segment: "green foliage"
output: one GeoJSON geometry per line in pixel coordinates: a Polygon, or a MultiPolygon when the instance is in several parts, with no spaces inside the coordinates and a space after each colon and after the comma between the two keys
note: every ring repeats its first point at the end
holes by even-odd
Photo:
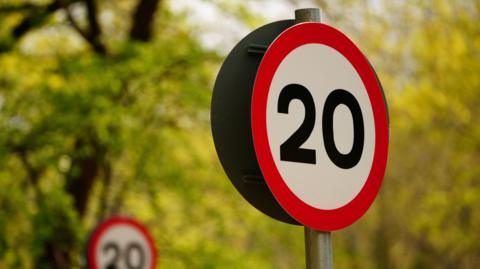
{"type": "MultiPolygon", "coordinates": [[[[159,252],[159,268],[304,268],[303,228],[277,222],[256,211],[232,187],[219,165],[209,130],[209,104],[214,78],[223,57],[202,48],[182,18],[173,15],[165,5],[158,14],[156,37],[147,43],[138,43],[125,39],[126,24],[122,14],[136,2],[123,0],[114,5],[107,1],[100,1],[102,9],[115,13],[110,25],[102,25],[109,52],[105,57],[92,53],[85,43],[78,44],[78,37],[58,14],[43,27],[24,37],[13,49],[0,54],[0,214],[0,268],[52,268],[52,249],[60,250],[71,259],[73,268],[85,268],[84,250],[90,232],[100,220],[115,214],[128,215],[143,221],[153,233],[159,252]],[[88,184],[85,170],[94,174],[85,213],[78,209],[74,188],[88,184]]],[[[327,2],[324,13],[332,15],[328,23],[348,32],[374,65],[385,89],[390,108],[391,136],[390,156],[384,185],[374,205],[360,221],[347,229],[333,233],[335,268],[476,268],[480,266],[480,243],[478,229],[480,225],[480,123],[478,119],[480,87],[480,5],[475,1],[416,1],[405,3],[380,2],[376,8],[353,0],[327,2]],[[357,16],[343,16],[348,8],[357,16]]],[[[251,16],[245,6],[224,1],[213,1],[225,12],[232,12],[248,25],[259,26],[262,19],[251,16]]],[[[14,42],[8,31],[23,18],[21,11],[0,15],[0,46],[14,42]]]]}
{"type": "MultiPolygon", "coordinates": [[[[103,57],[84,51],[61,50],[44,54],[40,45],[40,51],[14,50],[0,55],[0,90],[1,110],[0,159],[2,163],[1,175],[0,216],[0,268],[51,268],[54,257],[52,244],[70,256],[74,268],[83,267],[85,263],[83,253],[91,229],[104,218],[116,214],[133,216],[146,223],[154,235],[159,251],[159,268],[293,268],[302,263],[301,229],[275,223],[250,207],[231,186],[218,164],[209,131],[209,105],[214,76],[220,62],[220,57],[204,49],[192,37],[187,26],[181,24],[174,26],[161,20],[163,33],[150,43],[111,42],[109,57],[103,57]],[[87,211],[83,216],[77,209],[69,187],[73,181],[85,181],[81,161],[94,157],[100,168],[89,196],[87,211]]],[[[176,21],[172,14],[161,12],[164,17],[176,21]]]]}
{"type": "Polygon", "coordinates": [[[339,238],[339,243],[353,249],[354,253],[349,252],[338,258],[341,268],[475,268],[479,266],[480,248],[477,231],[480,223],[479,206],[480,202],[479,173],[480,148],[479,121],[475,115],[479,112],[480,78],[480,52],[479,33],[480,11],[478,3],[463,1],[418,1],[414,7],[411,3],[385,5],[386,10],[396,15],[388,16],[371,15],[365,32],[374,37],[366,47],[374,62],[387,92],[391,118],[391,140],[387,175],[379,198],[365,218],[339,238]]]}

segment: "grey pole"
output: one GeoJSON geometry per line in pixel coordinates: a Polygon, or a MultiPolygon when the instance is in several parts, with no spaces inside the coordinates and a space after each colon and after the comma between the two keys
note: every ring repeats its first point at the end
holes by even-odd
{"type": "Polygon", "coordinates": [[[306,262],[306,269],[333,269],[332,255],[331,232],[325,232],[317,231],[311,228],[305,227],[305,240],[306,262]]]}
{"type": "Polygon", "coordinates": [[[321,12],[319,8],[306,8],[302,9],[299,9],[295,10],[295,23],[310,22],[321,22],[321,12]]]}
{"type": "MultiPolygon", "coordinates": [[[[306,269],[333,269],[332,255],[331,232],[325,232],[317,231],[311,228],[305,227],[305,240],[306,262],[306,269]]],[[[316,8],[307,8],[295,10],[295,23],[310,22],[321,22],[321,14],[320,9],[316,8]]]]}

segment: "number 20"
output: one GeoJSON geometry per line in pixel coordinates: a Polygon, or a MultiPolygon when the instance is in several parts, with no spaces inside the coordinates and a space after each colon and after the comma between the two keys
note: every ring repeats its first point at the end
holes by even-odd
{"type": "MultiPolygon", "coordinates": [[[[140,269],[144,268],[145,260],[145,255],[143,249],[138,243],[132,242],[127,244],[124,255],[125,262],[127,269],[140,269]],[[131,260],[131,256],[134,250],[138,253],[139,259],[136,265],[133,264],[131,260]]],[[[121,257],[121,253],[120,246],[113,242],[107,242],[103,248],[104,253],[112,251],[115,253],[111,261],[107,262],[105,269],[118,269],[117,264],[121,257]]]]}
{"type": "MultiPolygon", "coordinates": [[[[328,95],[323,109],[322,118],[323,140],[327,154],[332,162],[340,168],[347,169],[354,167],[360,161],[363,150],[364,140],[364,125],[362,113],[359,103],[351,93],[342,89],[336,89],[328,95]],[[349,153],[345,154],[338,151],[334,141],[333,116],[335,109],[339,104],[343,104],[349,108],[353,119],[354,134],[353,145],[349,153]]],[[[296,162],[312,164],[316,164],[316,151],[313,149],[300,148],[303,144],[310,136],[314,128],[316,117],[316,113],[314,100],[309,90],[303,86],[298,84],[289,84],[282,89],[279,97],[277,111],[280,113],[288,114],[290,102],[295,99],[301,100],[305,108],[305,115],[304,120],[300,126],[280,147],[280,160],[285,161],[296,162]]]]}

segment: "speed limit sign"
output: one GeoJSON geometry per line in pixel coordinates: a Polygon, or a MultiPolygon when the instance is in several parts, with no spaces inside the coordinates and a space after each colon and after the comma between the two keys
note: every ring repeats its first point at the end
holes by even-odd
{"type": "Polygon", "coordinates": [[[101,223],[94,231],[88,243],[87,257],[89,268],[94,269],[151,269],[155,268],[157,259],[155,245],[152,237],[145,226],[133,219],[124,217],[113,217],[101,223]]]}
{"type": "Polygon", "coordinates": [[[278,220],[323,231],[337,230],[352,224],[364,214],[373,202],[382,184],[387,161],[389,134],[388,110],[380,83],[372,66],[353,42],[341,32],[327,25],[313,22],[294,23],[291,19],[272,23],[255,30],[238,43],[225,60],[217,77],[213,93],[211,114],[212,132],[218,156],[230,180],[244,198],[262,212],[278,220]]]}
{"type": "Polygon", "coordinates": [[[375,198],[383,180],[387,159],[389,131],[387,110],[382,90],[375,73],[368,61],[350,39],[336,29],[321,23],[301,23],[282,32],[269,47],[263,57],[257,72],[253,90],[251,113],[253,142],[258,162],[264,178],[273,195],[285,211],[300,223],[308,227],[325,231],[336,230],[350,225],[364,214],[375,198]]]}

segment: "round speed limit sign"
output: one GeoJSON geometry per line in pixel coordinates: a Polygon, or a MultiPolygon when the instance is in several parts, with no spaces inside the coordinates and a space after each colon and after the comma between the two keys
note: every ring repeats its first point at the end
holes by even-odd
{"type": "Polygon", "coordinates": [[[153,239],[146,228],[146,227],[133,219],[124,217],[112,217],[99,225],[94,231],[88,244],[88,250],[87,257],[89,268],[94,269],[153,269],[156,265],[156,252],[153,239]]]}
{"type": "Polygon", "coordinates": [[[374,71],[366,58],[348,37],[332,27],[318,23],[302,23],[291,27],[281,33],[268,48],[263,57],[257,72],[252,95],[251,116],[253,142],[260,169],[271,192],[283,209],[301,224],[319,230],[327,231],[340,229],[353,223],[365,213],[375,198],[383,180],[387,159],[389,129],[386,105],[381,87],[374,71]]]}

